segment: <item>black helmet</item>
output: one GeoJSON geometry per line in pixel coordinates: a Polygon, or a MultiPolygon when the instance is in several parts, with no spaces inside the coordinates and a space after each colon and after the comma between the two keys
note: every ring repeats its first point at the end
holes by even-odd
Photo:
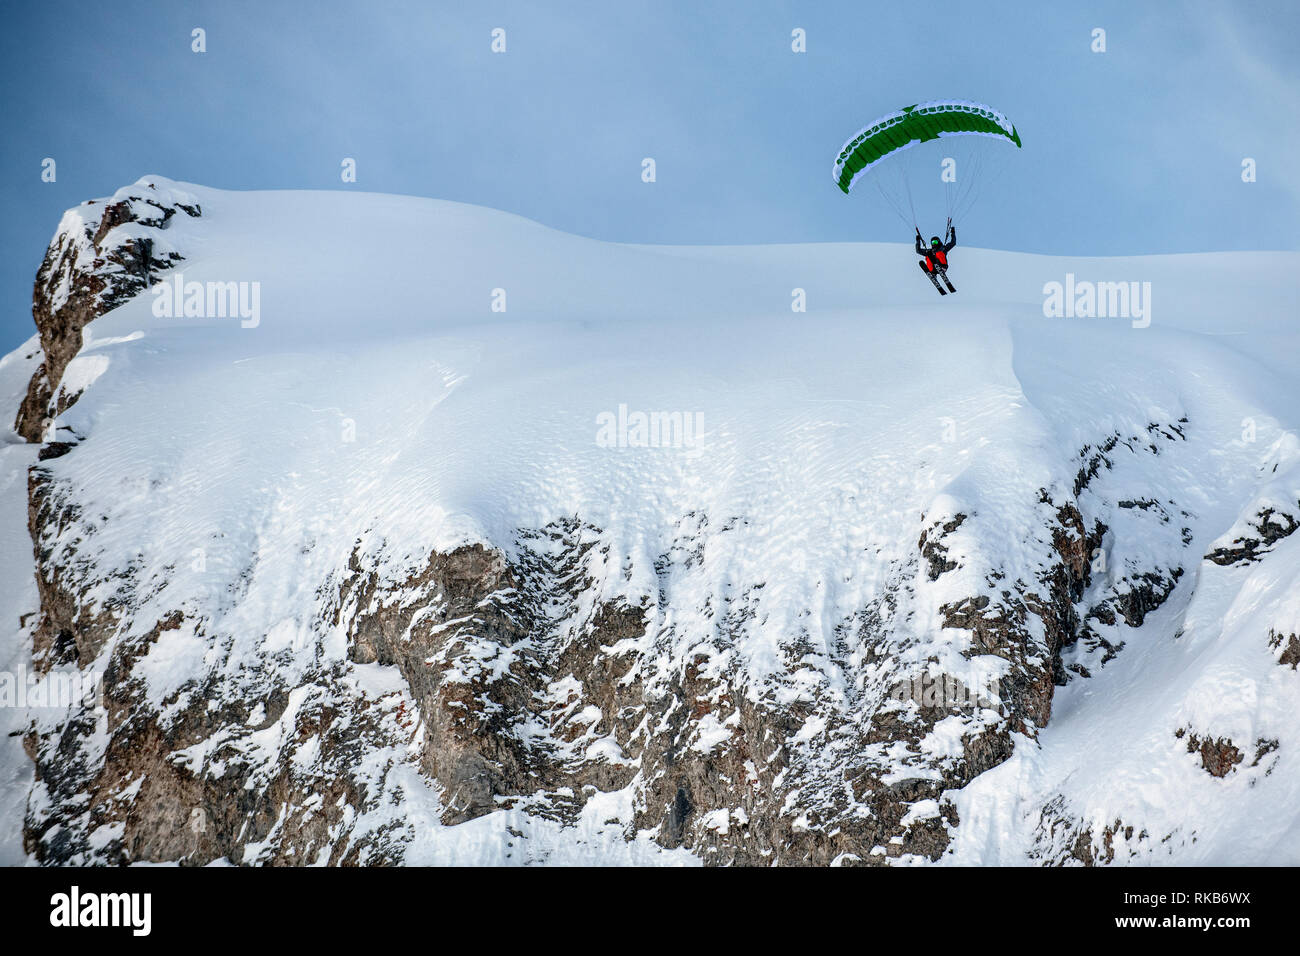
{"type": "Polygon", "coordinates": [[[937,247],[941,245],[941,241],[939,237],[936,236],[931,238],[930,243],[932,247],[937,247]]]}

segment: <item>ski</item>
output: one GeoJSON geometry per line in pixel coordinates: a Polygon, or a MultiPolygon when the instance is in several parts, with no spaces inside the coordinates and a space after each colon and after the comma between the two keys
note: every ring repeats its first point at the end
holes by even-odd
{"type": "Polygon", "coordinates": [[[926,274],[940,295],[946,295],[947,291],[941,286],[936,275],[931,272],[926,272],[926,274]]]}
{"type": "Polygon", "coordinates": [[[957,291],[951,282],[948,278],[945,271],[941,275],[943,279],[944,284],[946,285],[949,292],[955,292],[957,291]]]}

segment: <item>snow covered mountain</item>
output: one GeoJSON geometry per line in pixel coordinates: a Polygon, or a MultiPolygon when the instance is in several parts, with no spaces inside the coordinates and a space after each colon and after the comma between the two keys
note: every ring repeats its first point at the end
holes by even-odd
{"type": "Polygon", "coordinates": [[[38,276],[34,311],[40,335],[0,361],[0,385],[16,429],[0,450],[1,636],[0,862],[942,864],[1300,863],[1300,347],[1295,253],[1064,259],[960,247],[952,255],[957,295],[939,299],[902,246],[854,244],[734,247],[633,246],[582,239],[500,212],[441,201],[345,192],[226,192],[149,177],[64,216],[38,276]],[[54,685],[95,686],[99,691],[61,700],[54,685]]]}

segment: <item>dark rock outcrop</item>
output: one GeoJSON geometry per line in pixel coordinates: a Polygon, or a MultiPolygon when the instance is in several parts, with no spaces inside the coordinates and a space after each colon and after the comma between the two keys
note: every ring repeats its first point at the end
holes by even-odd
{"type": "Polygon", "coordinates": [[[66,212],[39,268],[33,293],[33,314],[44,358],[31,379],[14,423],[15,432],[28,441],[38,442],[45,438],[46,422],[65,410],[80,396],[60,393],[59,386],[65,370],[82,346],[84,326],[148,288],[163,273],[184,257],[161,236],[178,212],[195,218],[202,214],[198,204],[181,191],[158,185],[146,178],[105,200],[92,200],[66,212]]]}
{"type": "MultiPolygon", "coordinates": [[[[1294,514],[1265,507],[1259,510],[1249,525],[1255,533],[1240,536],[1234,539],[1230,545],[1217,548],[1206,555],[1206,559],[1220,565],[1258,562],[1276,542],[1293,534],[1300,525],[1300,521],[1294,514]]],[[[1300,515],[1300,501],[1295,507],[1300,515]]]]}
{"type": "Polygon", "coordinates": [[[1175,733],[1175,737],[1186,740],[1187,753],[1200,754],[1202,768],[1212,776],[1221,778],[1227,776],[1243,760],[1243,754],[1228,737],[1213,738],[1188,731],[1184,728],[1179,728],[1175,733]]]}
{"type": "Polygon", "coordinates": [[[1281,653],[1278,658],[1278,664],[1288,666],[1295,671],[1300,665],[1300,635],[1294,634],[1284,635],[1279,632],[1271,630],[1269,634],[1269,647],[1275,650],[1281,648],[1281,653]]]}

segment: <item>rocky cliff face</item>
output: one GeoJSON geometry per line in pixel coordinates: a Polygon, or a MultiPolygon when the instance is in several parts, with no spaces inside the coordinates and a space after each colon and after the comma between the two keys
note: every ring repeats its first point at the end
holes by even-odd
{"type": "MultiPolygon", "coordinates": [[[[765,579],[709,591],[718,552],[745,519],[683,515],[674,547],[656,561],[657,601],[636,606],[600,601],[605,576],[622,573],[599,529],[575,520],[520,532],[507,548],[477,545],[431,554],[417,574],[386,583],[358,550],[319,589],[318,633],[340,635],[351,664],[395,666],[403,681],[382,697],[368,696],[344,662],[329,663],[305,642],[257,659],[262,672],[250,674],[231,637],[205,634],[204,615],[177,611],[132,641],[113,638],[138,611],[129,598],[97,615],[86,614],[89,593],[105,582],[79,568],[76,550],[58,531],[77,518],[39,467],[32,469],[32,523],[44,604],[35,654],[42,666],[87,664],[108,651],[105,713],[85,712],[27,736],[40,783],[26,825],[29,850],[46,863],[147,860],[293,862],[399,862],[411,824],[384,814],[395,766],[415,765],[439,791],[443,824],[456,825],[511,806],[572,825],[595,794],[631,790],[636,812],[624,825],[718,864],[817,864],[941,858],[960,819],[946,796],[1011,755],[1017,734],[1031,740],[1050,720],[1054,688],[1105,664],[1123,645],[1123,633],[1168,599],[1183,567],[1136,568],[1094,588],[1093,563],[1107,529],[1103,520],[1041,494],[1039,527],[1018,529],[1038,550],[1034,576],[978,561],[979,514],[923,517],[914,554],[894,568],[886,598],[833,625],[835,644],[822,660],[808,635],[790,635],[782,678],[757,687],[741,653],[748,624],[764,613],[765,579]],[[224,660],[173,698],[154,701],[134,673],[149,655],[166,656],[182,636],[216,643],[224,660]],[[984,587],[938,608],[961,659],[982,667],[947,673],[928,642],[908,627],[926,589],[963,570],[984,587]],[[708,633],[679,631],[672,618],[694,600],[708,633]]],[[[1167,504],[1138,511],[1178,558],[1185,544],[1167,504]]],[[[1130,454],[1158,454],[1131,435],[1121,446],[1130,454]]],[[[1178,442],[1178,424],[1150,429],[1164,442],[1178,442]]]]}
{"type": "Polygon", "coordinates": [[[64,371],[82,347],[82,330],[87,324],[151,286],[160,274],[184,258],[167,241],[165,233],[174,215],[201,216],[199,204],[181,190],[157,187],[146,177],[106,199],[88,201],[64,214],[38,271],[33,294],[33,313],[44,356],[17,414],[13,430],[29,441],[42,441],[48,422],[75,402],[79,394],[59,389],[64,371]]]}
{"type": "MultiPolygon", "coordinates": [[[[103,697],[33,717],[23,742],[37,775],[23,823],[26,849],[44,864],[183,862],[382,864],[410,861],[431,829],[454,828],[481,840],[489,817],[512,855],[543,825],[730,865],[931,863],[950,857],[963,826],[964,791],[1018,754],[1037,749],[1062,691],[1093,680],[1136,643],[1176,645],[1199,577],[1280,562],[1300,519],[1286,482],[1256,500],[1203,559],[1195,536],[1189,437],[1212,427],[1178,411],[1135,427],[1102,428],[1027,483],[1005,482],[986,494],[936,495],[925,512],[908,512],[903,546],[892,550],[858,531],[825,544],[833,575],[820,575],[785,553],[754,514],[682,510],[648,557],[590,515],[580,513],[405,552],[375,531],[362,503],[337,535],[305,527],[281,548],[274,507],[256,514],[247,557],[188,590],[180,585],[191,540],[158,558],[139,546],[106,561],[99,543],[126,520],[145,533],[165,476],[111,477],[146,505],[115,512],[75,468],[87,447],[52,437],[46,424],[79,398],[59,384],[89,322],[130,300],[190,252],[166,242],[175,216],[200,217],[199,203],[180,189],[143,180],[106,201],[86,204],[66,214],[38,275],[34,312],[45,356],[17,416],[19,434],[46,442],[26,485],[41,611],[29,634],[38,671],[103,671],[103,697]],[[305,619],[241,615],[271,562],[290,565],[292,581],[264,609],[307,593],[305,619]]],[[[1119,863],[1188,836],[1172,826],[1158,832],[1086,808],[1048,786],[1024,814],[1032,837],[1023,859],[1051,863],[1119,863]]],[[[1281,744],[1272,732],[1234,729],[1205,707],[1159,729],[1160,746],[1218,784],[1258,780],[1275,768],[1281,744]]],[[[1272,673],[1292,677],[1300,653],[1293,628],[1258,635],[1272,673]]],[[[248,530],[231,524],[208,536],[213,543],[248,530]]]]}
{"type": "MultiPolygon", "coordinates": [[[[987,589],[942,605],[943,625],[955,631],[963,658],[997,663],[995,685],[927,666],[929,654],[901,625],[920,588],[965,565],[973,548],[957,531],[978,525],[978,515],[923,519],[916,552],[898,568],[886,599],[836,623],[833,658],[811,663],[812,642],[795,635],[788,645],[784,680],[757,689],[734,649],[746,639],[746,622],[763,613],[765,581],[704,595],[702,612],[717,628],[710,634],[680,634],[670,618],[694,592],[692,577],[710,578],[712,555],[744,519],[713,525],[707,515],[684,515],[674,548],[655,562],[660,591],[656,605],[634,607],[596,602],[601,576],[613,572],[600,530],[575,521],[522,534],[514,558],[478,547],[431,555],[426,570],[385,592],[354,554],[332,613],[347,629],[353,660],[397,665],[425,718],[422,763],[449,798],[444,821],[455,824],[519,800],[537,800],[551,812],[572,818],[590,793],[635,788],[638,829],[650,829],[664,846],[686,846],[711,863],[880,863],[903,855],[938,860],[959,820],[944,796],[1009,756],[1015,733],[1031,737],[1049,721],[1054,687],[1073,676],[1061,654],[1079,643],[1115,652],[1085,621],[1095,615],[1114,619],[1113,607],[1155,609],[1173,589],[1180,566],[1120,580],[1077,608],[1091,581],[1090,561],[1105,529],[1095,518],[1089,530],[1074,503],[1055,508],[1044,493],[1037,537],[1043,560],[1035,579],[1008,579],[1007,567],[978,567],[987,589]],[[794,701],[800,679],[816,684],[811,699],[794,701]]],[[[1141,624],[1133,610],[1123,621],[1141,624]]]]}

